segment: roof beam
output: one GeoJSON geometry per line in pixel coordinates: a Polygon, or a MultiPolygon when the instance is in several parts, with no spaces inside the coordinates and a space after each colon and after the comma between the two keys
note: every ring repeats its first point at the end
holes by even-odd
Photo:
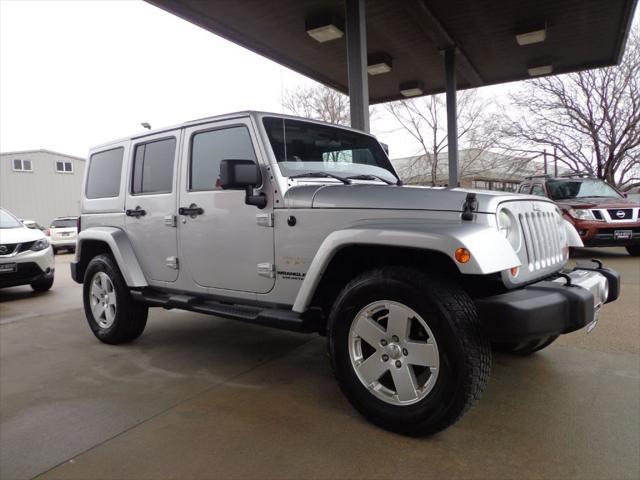
{"type": "Polygon", "coordinates": [[[439,51],[444,54],[445,51],[455,49],[456,53],[456,63],[457,69],[462,75],[474,88],[483,85],[484,81],[469,59],[456,43],[430,9],[425,0],[404,0],[403,4],[410,17],[414,19],[418,25],[431,40],[439,51]]]}

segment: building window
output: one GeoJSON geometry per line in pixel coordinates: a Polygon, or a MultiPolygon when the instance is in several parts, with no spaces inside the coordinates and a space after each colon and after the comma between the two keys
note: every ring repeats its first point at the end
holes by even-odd
{"type": "Polygon", "coordinates": [[[18,159],[14,159],[13,162],[13,170],[16,171],[29,172],[33,171],[32,168],[32,164],[31,160],[18,159]]]}
{"type": "Polygon", "coordinates": [[[56,164],[55,168],[57,173],[73,173],[73,165],[71,161],[56,161],[55,164],[56,164]]]}

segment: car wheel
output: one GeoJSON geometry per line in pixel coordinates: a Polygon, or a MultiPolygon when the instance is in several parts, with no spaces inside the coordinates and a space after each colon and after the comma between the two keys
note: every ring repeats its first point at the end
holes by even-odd
{"type": "Polygon", "coordinates": [[[336,300],[329,317],[328,330],[329,351],[334,372],[341,388],[354,407],[375,424],[389,430],[408,435],[431,435],[453,424],[478,400],[488,381],[491,365],[490,343],[482,334],[473,302],[461,288],[444,278],[432,277],[410,268],[398,267],[386,267],[362,274],[345,286],[336,300]]]}
{"type": "Polygon", "coordinates": [[[42,279],[35,281],[30,284],[31,288],[36,292],[44,292],[50,290],[54,282],[54,278],[52,275],[51,277],[42,279]]]}
{"type": "Polygon", "coordinates": [[[559,336],[555,335],[533,340],[522,342],[496,342],[492,343],[492,347],[496,351],[513,354],[513,355],[526,356],[530,355],[547,347],[553,343],[559,336]]]}
{"type": "Polygon", "coordinates": [[[53,254],[56,255],[58,254],[58,248],[54,246],[52,246],[53,254]]]}
{"type": "Polygon", "coordinates": [[[84,278],[83,291],[83,299],[85,314],[90,327],[95,336],[101,341],[108,344],[119,344],[132,341],[141,335],[146,325],[148,313],[148,306],[133,300],[130,295],[128,288],[114,259],[109,255],[98,255],[89,262],[84,278]]]}
{"type": "Polygon", "coordinates": [[[640,256],[640,245],[634,245],[632,246],[627,246],[626,249],[628,253],[632,256],[640,256]]]}

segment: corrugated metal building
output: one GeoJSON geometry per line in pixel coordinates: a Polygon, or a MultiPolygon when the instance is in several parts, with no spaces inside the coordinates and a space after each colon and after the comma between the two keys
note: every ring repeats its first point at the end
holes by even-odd
{"type": "Polygon", "coordinates": [[[0,206],[9,210],[21,218],[34,220],[46,228],[54,217],[62,216],[79,215],[80,197],[85,166],[85,159],[52,151],[40,149],[14,152],[0,153],[0,206]]]}

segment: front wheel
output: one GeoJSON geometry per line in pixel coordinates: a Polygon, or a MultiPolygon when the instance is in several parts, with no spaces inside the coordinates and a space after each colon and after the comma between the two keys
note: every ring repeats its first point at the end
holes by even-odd
{"type": "Polygon", "coordinates": [[[428,276],[418,271],[402,267],[386,267],[363,274],[349,283],[338,296],[329,318],[329,350],[334,371],[341,388],[354,407],[370,420],[383,428],[407,435],[431,435],[453,424],[478,400],[488,381],[491,363],[490,342],[482,335],[473,302],[463,290],[447,279],[428,276]]]}
{"type": "Polygon", "coordinates": [[[98,255],[91,260],[85,272],[83,290],[83,300],[85,313],[89,326],[96,337],[101,341],[108,344],[119,344],[132,341],[141,335],[146,325],[148,313],[148,306],[135,301],[131,297],[127,286],[113,258],[109,255],[98,255]]]}
{"type": "Polygon", "coordinates": [[[627,246],[626,249],[628,253],[632,256],[640,256],[640,245],[633,245],[631,246],[627,246]]]}

